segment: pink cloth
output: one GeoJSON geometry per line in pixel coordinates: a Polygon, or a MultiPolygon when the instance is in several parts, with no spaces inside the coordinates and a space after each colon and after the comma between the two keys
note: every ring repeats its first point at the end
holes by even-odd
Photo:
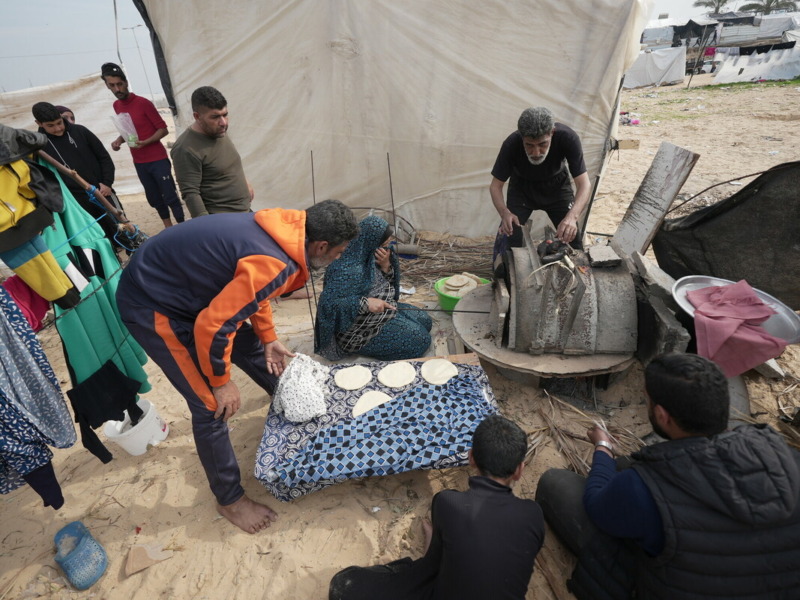
{"type": "Polygon", "coordinates": [[[34,332],[40,331],[42,327],[42,322],[50,306],[49,302],[32,289],[17,275],[13,275],[4,281],[2,284],[14,300],[29,323],[34,332]]]}
{"type": "Polygon", "coordinates": [[[722,286],[712,286],[688,292],[687,297],[695,308],[694,319],[698,354],[714,361],[729,378],[740,374],[782,353],[788,342],[766,332],[760,325],[776,312],[762,302],[753,289],[744,279],[734,284],[722,286]]]}

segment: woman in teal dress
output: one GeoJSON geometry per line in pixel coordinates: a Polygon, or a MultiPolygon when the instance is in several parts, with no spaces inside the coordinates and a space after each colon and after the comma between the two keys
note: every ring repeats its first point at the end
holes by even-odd
{"type": "Polygon", "coordinates": [[[351,242],[340,258],[332,263],[326,271],[323,291],[319,299],[315,330],[315,352],[330,360],[339,360],[349,354],[359,354],[386,361],[421,357],[431,344],[430,330],[433,322],[426,313],[408,304],[399,303],[400,271],[396,254],[386,247],[393,230],[384,219],[373,215],[365,218],[359,225],[359,236],[351,242]]]}

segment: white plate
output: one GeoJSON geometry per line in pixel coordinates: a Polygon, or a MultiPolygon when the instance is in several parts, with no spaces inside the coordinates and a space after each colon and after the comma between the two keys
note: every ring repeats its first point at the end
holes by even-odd
{"type": "MultiPolygon", "coordinates": [[[[785,340],[790,344],[800,343],[800,317],[790,308],[774,297],[760,290],[753,288],[756,294],[760,299],[777,313],[769,318],[761,325],[769,334],[785,340]]],[[[715,277],[698,275],[692,275],[681,278],[674,283],[672,289],[673,297],[682,309],[693,316],[695,309],[687,297],[688,292],[712,286],[724,286],[733,284],[733,281],[715,277]]]]}

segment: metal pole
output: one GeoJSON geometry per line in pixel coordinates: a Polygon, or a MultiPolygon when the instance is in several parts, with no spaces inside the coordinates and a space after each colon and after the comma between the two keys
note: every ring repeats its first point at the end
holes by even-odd
{"type": "Polygon", "coordinates": [[[311,150],[311,168],[312,190],[312,196],[313,204],[316,204],[315,181],[314,163],[313,154],[313,150],[311,150]]]}
{"type": "Polygon", "coordinates": [[[136,46],[140,59],[150,94],[152,100],[154,99],[154,95],[150,84],[149,79],[138,41],[135,31],[136,28],[144,26],[141,24],[134,25],[136,26],[121,28],[124,30],[130,30],[132,31],[136,46]]]}
{"type": "Polygon", "coordinates": [[[393,186],[391,170],[390,157],[389,152],[387,152],[387,164],[389,181],[390,195],[391,204],[392,210],[393,221],[392,225],[394,228],[394,235],[397,236],[397,217],[395,207],[393,191],[393,186]]]}

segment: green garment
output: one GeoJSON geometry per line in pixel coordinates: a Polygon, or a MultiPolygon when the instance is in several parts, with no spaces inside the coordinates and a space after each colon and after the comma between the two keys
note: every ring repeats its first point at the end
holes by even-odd
{"type": "Polygon", "coordinates": [[[147,362],[147,356],[122,323],[117,307],[115,295],[122,271],[118,260],[102,229],[87,212],[81,208],[55,169],[40,161],[57,174],[64,199],[64,210],[60,213],[54,213],[54,225],[45,229],[42,236],[62,269],[66,269],[70,264],[70,254],[75,260],[84,249],[91,250],[99,257],[106,280],[97,275],[88,278],[90,283],[81,291],[81,303],[73,309],[65,310],[55,306],[56,326],[63,343],[75,386],[83,382],[110,360],[127,376],[141,383],[140,394],[152,389],[142,366],[147,362]]]}

